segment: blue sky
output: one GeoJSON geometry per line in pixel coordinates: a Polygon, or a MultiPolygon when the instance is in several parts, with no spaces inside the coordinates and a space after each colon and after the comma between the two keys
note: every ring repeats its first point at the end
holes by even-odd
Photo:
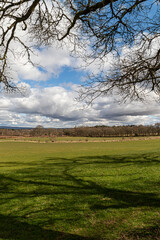
{"type": "MultiPolygon", "coordinates": [[[[70,64],[73,64],[73,60],[69,55],[63,59],[63,52],[58,53],[53,47],[52,52],[53,61],[47,56],[50,55],[50,50],[45,52],[46,57],[37,56],[43,61],[40,63],[45,65],[46,71],[42,71],[38,67],[29,65],[29,66],[24,65],[21,61],[16,61],[16,79],[18,78],[21,85],[25,88],[23,94],[16,93],[14,94],[9,94],[1,93],[0,113],[0,125],[28,127],[35,127],[40,124],[46,127],[66,127],[83,126],[106,125],[150,124],[153,124],[160,121],[160,108],[158,103],[154,101],[151,103],[150,99],[146,100],[144,103],[138,102],[119,103],[115,100],[116,96],[107,96],[95,100],[92,105],[87,106],[82,102],[78,102],[74,99],[77,97],[78,83],[79,85],[86,72],[77,70],[70,64]],[[55,52],[55,58],[59,53],[59,60],[54,61],[54,50],[55,52]]],[[[89,68],[95,69],[96,65],[89,68]]]]}
{"type": "MultiPolygon", "coordinates": [[[[13,75],[23,92],[11,94],[1,93],[0,114],[0,126],[8,126],[35,127],[38,125],[42,125],[45,127],[66,127],[83,126],[106,125],[150,124],[154,124],[160,121],[160,106],[156,101],[152,101],[149,96],[144,103],[139,102],[117,103],[117,95],[111,96],[106,96],[95,100],[92,105],[88,106],[87,107],[83,101],[78,102],[76,101],[78,86],[81,82],[86,72],[76,68],[80,63],[79,59],[73,59],[66,50],[57,50],[54,46],[43,51],[37,52],[37,56],[34,60],[39,62],[40,66],[43,66],[44,70],[36,65],[34,67],[30,64],[24,65],[25,59],[14,59],[14,70],[13,75]]],[[[97,63],[93,63],[88,70],[91,71],[97,71],[97,63]]],[[[107,65],[109,60],[108,58],[107,65]]]]}
{"type": "MultiPolygon", "coordinates": [[[[106,125],[113,125],[144,124],[146,125],[160,122],[160,108],[159,103],[154,100],[155,96],[152,92],[144,102],[133,102],[119,103],[117,95],[101,97],[95,100],[92,105],[88,106],[82,101],[78,102],[76,100],[79,87],[87,71],[96,73],[99,71],[98,62],[94,62],[85,70],[80,69],[79,66],[84,65],[83,59],[74,58],[70,56],[69,48],[58,48],[53,45],[48,48],[36,49],[36,54],[32,56],[33,62],[36,64],[33,66],[27,62],[27,56],[20,56],[13,59],[13,56],[9,56],[12,63],[12,70],[11,74],[14,80],[21,90],[21,93],[8,94],[4,92],[1,92],[0,112],[0,126],[35,127],[38,125],[42,125],[45,127],[66,127],[83,126],[106,125]]],[[[106,70],[110,68],[110,63],[113,62],[113,57],[110,53],[106,59],[104,68],[106,70]]],[[[20,52],[22,50],[20,46],[14,45],[13,47],[20,52]]]]}
{"type": "Polygon", "coordinates": [[[64,87],[70,89],[70,84],[81,84],[81,82],[85,74],[82,70],[76,70],[71,67],[66,67],[64,66],[61,70],[60,74],[57,76],[56,76],[53,74],[49,79],[48,77],[47,81],[39,81],[38,84],[33,80],[28,80],[24,82],[29,83],[29,85],[33,87],[37,87],[37,85],[41,88],[47,87],[60,86],[66,86],[64,87]]]}

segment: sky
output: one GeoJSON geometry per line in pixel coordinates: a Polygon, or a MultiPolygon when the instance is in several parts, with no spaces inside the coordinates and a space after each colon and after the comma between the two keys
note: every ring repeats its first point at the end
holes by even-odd
{"type": "Polygon", "coordinates": [[[60,128],[80,126],[112,125],[154,124],[160,121],[160,108],[159,103],[148,98],[143,102],[137,102],[119,103],[116,98],[116,96],[107,96],[96,99],[91,105],[87,105],[82,101],[77,101],[77,96],[78,84],[82,83],[85,72],[75,68],[79,60],[77,59],[72,59],[67,52],[52,47],[39,52],[37,58],[43,68],[34,66],[30,64],[23,65],[25,59],[19,59],[15,61],[14,69],[14,73],[20,87],[24,92],[9,93],[1,92],[0,113],[0,126],[25,127],[35,127],[39,125],[46,127],[60,128]]]}
{"type": "MultiPolygon", "coordinates": [[[[36,127],[37,125],[41,125],[46,128],[65,128],[79,126],[85,126],[106,125],[110,126],[115,125],[148,125],[160,122],[160,106],[159,102],[155,101],[155,97],[153,93],[146,97],[145,102],[119,102],[119,97],[115,95],[109,95],[95,99],[92,105],[86,105],[85,102],[77,100],[78,95],[79,85],[83,83],[86,71],[93,72],[98,72],[99,70],[97,61],[93,63],[85,70],[78,67],[84,64],[83,63],[82,59],[71,57],[68,48],[58,48],[54,45],[39,49],[35,49],[35,53],[32,57],[35,66],[27,62],[27,56],[21,54],[17,54],[17,57],[13,59],[13,56],[10,56],[11,67],[11,74],[13,79],[21,91],[13,93],[7,93],[3,91],[0,93],[1,97],[0,106],[0,126],[23,127],[36,127]]],[[[105,68],[108,70],[113,59],[112,55],[109,55],[106,59],[105,68]]],[[[20,53],[22,52],[21,47],[15,44],[11,47],[20,53]]],[[[24,40],[27,36],[23,36],[24,40]]]]}

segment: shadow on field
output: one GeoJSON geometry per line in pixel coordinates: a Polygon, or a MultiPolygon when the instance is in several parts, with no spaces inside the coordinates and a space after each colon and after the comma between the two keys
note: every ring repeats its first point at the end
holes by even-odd
{"type": "MultiPolygon", "coordinates": [[[[116,168],[120,169],[127,166],[145,167],[149,167],[156,165],[159,167],[160,160],[158,155],[142,154],[144,155],[126,156],[94,156],[76,157],[71,159],[65,158],[47,158],[42,161],[30,163],[23,168],[19,169],[12,173],[4,175],[0,174],[0,199],[1,209],[7,207],[9,213],[5,215],[0,215],[0,239],[27,240],[44,240],[52,239],[77,240],[94,239],[94,237],[88,238],[65,233],[51,230],[43,229],[47,226],[51,227],[67,225],[74,230],[89,218],[91,213],[102,210],[144,207],[160,208],[160,200],[157,193],[141,192],[133,190],[117,189],[111,185],[107,186],[106,182],[100,181],[96,181],[97,177],[101,178],[100,171],[105,168],[109,170],[116,168]],[[36,225],[27,223],[27,218],[36,225]]],[[[132,174],[123,172],[119,175],[129,176],[132,174]]],[[[8,165],[12,164],[8,161],[8,165]]],[[[138,176],[141,177],[141,172],[138,176]]]]}
{"type": "Polygon", "coordinates": [[[1,215],[0,213],[0,239],[4,239],[21,240],[60,240],[58,239],[65,240],[89,240],[91,238],[76,236],[78,235],[64,233],[62,232],[47,230],[44,229],[39,226],[33,225],[23,222],[17,221],[17,219],[13,217],[1,215]]]}
{"type": "Polygon", "coordinates": [[[152,226],[140,228],[138,229],[134,229],[134,231],[130,231],[126,232],[119,238],[116,240],[159,240],[160,238],[160,222],[156,222],[158,223],[152,223],[152,226]]]}

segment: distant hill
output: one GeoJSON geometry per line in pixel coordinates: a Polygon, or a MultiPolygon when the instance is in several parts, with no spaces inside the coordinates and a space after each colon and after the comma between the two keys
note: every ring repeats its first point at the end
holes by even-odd
{"type": "Polygon", "coordinates": [[[21,127],[7,126],[0,126],[0,129],[33,129],[30,127],[21,127]]]}

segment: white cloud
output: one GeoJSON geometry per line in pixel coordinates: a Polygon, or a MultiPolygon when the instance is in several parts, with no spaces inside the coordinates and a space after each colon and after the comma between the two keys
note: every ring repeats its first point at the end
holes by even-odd
{"type": "MultiPolygon", "coordinates": [[[[0,110],[0,124],[3,125],[31,126],[35,127],[36,125],[40,124],[46,127],[72,127],[75,125],[93,125],[102,124],[106,125],[123,124],[148,124],[160,121],[160,107],[158,103],[151,101],[144,103],[128,103],[119,105],[118,103],[114,101],[112,97],[106,97],[98,99],[93,103],[93,105],[87,108],[83,108],[83,103],[77,103],[74,101],[75,93],[71,91],[67,91],[64,87],[50,87],[42,89],[31,89],[31,87],[25,83],[21,83],[21,88],[25,90],[25,96],[17,93],[9,95],[1,95],[0,110]]],[[[12,70],[11,74],[17,82],[21,80],[46,81],[53,75],[58,76],[65,66],[70,67],[78,67],[85,64],[84,63],[83,59],[73,59],[69,54],[69,50],[73,47],[66,43],[69,48],[64,47],[63,49],[52,46],[48,48],[35,49],[35,55],[31,54],[32,59],[35,64],[34,66],[28,62],[27,56],[23,54],[22,47],[15,43],[13,47],[17,53],[17,58],[13,58],[11,53],[9,57],[12,64],[12,70]]],[[[99,73],[102,69],[106,71],[110,68],[114,58],[112,54],[110,54],[104,59],[104,64],[103,66],[99,60],[94,61],[91,65],[88,66],[86,70],[95,74],[99,73]]],[[[127,54],[134,49],[124,48],[123,50],[123,54],[127,54]]],[[[28,39],[27,34],[22,37],[27,44],[31,44],[28,39]]],[[[73,85],[71,86],[72,91],[77,89],[77,85],[73,85]]],[[[154,49],[157,49],[157,43],[154,44],[154,49]]],[[[82,49],[78,49],[81,51],[81,55],[83,55],[82,49]]],[[[18,35],[22,33],[19,29],[18,35]]]]}
{"type": "Polygon", "coordinates": [[[0,121],[1,125],[24,126],[29,126],[34,127],[39,124],[48,127],[72,127],[82,125],[95,125],[99,124],[108,125],[140,124],[153,124],[160,121],[160,107],[158,103],[150,101],[150,104],[146,103],[133,103],[119,104],[113,100],[112,96],[98,99],[94,102],[92,106],[83,108],[83,103],[78,103],[74,101],[75,96],[75,92],[66,90],[62,87],[50,87],[42,89],[30,89],[30,93],[27,97],[19,96],[3,96],[1,100],[0,107],[0,121]]]}
{"type": "Polygon", "coordinates": [[[36,50],[34,50],[34,54],[35,55],[31,54],[31,58],[34,64],[34,65],[30,62],[28,62],[28,60],[27,56],[20,55],[16,58],[10,57],[10,61],[12,66],[12,70],[14,77],[15,80],[25,80],[42,81],[46,81],[52,77],[52,75],[56,76],[57,77],[60,73],[62,71],[63,67],[70,66],[72,65],[72,61],[70,56],[68,52],[64,49],[57,49],[54,47],[49,47],[51,48],[47,48],[36,50]]]}

